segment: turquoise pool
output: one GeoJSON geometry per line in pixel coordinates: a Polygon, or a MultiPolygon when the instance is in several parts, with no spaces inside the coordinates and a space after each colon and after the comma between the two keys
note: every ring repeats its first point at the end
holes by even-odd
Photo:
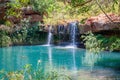
{"type": "Polygon", "coordinates": [[[58,69],[63,68],[71,71],[88,70],[104,69],[108,69],[116,71],[120,71],[120,53],[118,52],[103,52],[100,54],[94,55],[96,54],[88,53],[89,52],[84,49],[76,48],[75,49],[66,47],[52,46],[43,46],[37,45],[39,46],[18,46],[10,47],[0,48],[0,70],[5,69],[3,70],[10,71],[18,70],[22,69],[25,64],[32,64],[32,65],[35,69],[39,61],[43,68],[46,68],[51,66],[58,69]]]}

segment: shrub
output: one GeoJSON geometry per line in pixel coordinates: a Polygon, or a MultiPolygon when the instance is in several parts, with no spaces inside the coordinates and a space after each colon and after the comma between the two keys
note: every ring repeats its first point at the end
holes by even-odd
{"type": "Polygon", "coordinates": [[[26,64],[23,69],[19,71],[7,72],[3,70],[0,71],[0,79],[3,80],[7,80],[5,79],[10,80],[72,80],[70,77],[63,73],[64,74],[59,73],[55,70],[50,71],[52,70],[50,70],[46,72],[44,72],[42,67],[38,64],[36,69],[33,68],[32,65],[28,64],[26,64]]]}
{"type": "Polygon", "coordinates": [[[33,9],[41,14],[43,14],[47,11],[45,10],[50,7],[50,5],[54,3],[56,1],[54,0],[34,0],[32,1],[31,1],[33,8],[33,9]]]}
{"type": "Polygon", "coordinates": [[[105,50],[103,49],[105,48],[101,47],[102,41],[101,40],[97,40],[96,36],[90,32],[85,35],[87,36],[83,36],[81,37],[85,39],[82,40],[86,42],[85,43],[86,49],[87,49],[91,52],[96,53],[100,53],[98,52],[105,50]]]}
{"type": "Polygon", "coordinates": [[[10,45],[11,43],[11,39],[8,35],[8,31],[3,29],[3,31],[1,28],[0,33],[0,47],[5,47],[10,45]]]}
{"type": "Polygon", "coordinates": [[[1,37],[0,40],[0,46],[3,47],[9,46],[11,43],[11,38],[9,36],[5,35],[1,37]]]}
{"type": "Polygon", "coordinates": [[[83,40],[84,42],[85,40],[85,44],[86,48],[87,49],[91,52],[95,53],[99,53],[100,51],[109,50],[111,51],[118,50],[120,49],[120,38],[113,36],[109,37],[105,37],[99,34],[100,35],[95,35],[91,32],[89,32],[85,35],[87,36],[82,36],[83,40]]]}

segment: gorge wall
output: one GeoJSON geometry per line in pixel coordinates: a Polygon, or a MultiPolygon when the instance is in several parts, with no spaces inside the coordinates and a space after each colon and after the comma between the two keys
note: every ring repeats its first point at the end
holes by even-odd
{"type": "MultiPolygon", "coordinates": [[[[110,22],[110,21],[104,14],[100,14],[100,15],[88,18],[85,22],[84,24],[79,23],[79,20],[74,20],[78,22],[78,27],[80,31],[81,34],[88,32],[88,31],[97,32],[104,30],[111,30],[115,29],[120,30],[120,16],[119,16],[115,14],[106,14],[111,18],[112,22],[110,22]]],[[[23,11],[22,18],[26,18],[30,17],[30,21],[31,23],[38,22],[43,22],[43,16],[38,13],[39,12],[34,11],[32,7],[30,6],[25,7],[21,8],[22,13],[23,11]]],[[[4,16],[5,18],[5,13],[7,9],[6,3],[10,1],[8,0],[0,0],[0,20],[1,24],[5,19],[4,16]]],[[[72,22],[70,21],[63,21],[63,23],[58,23],[58,25],[54,25],[54,33],[57,33],[59,29],[60,26],[62,26],[61,29],[62,30],[68,29],[69,22],[70,23],[72,22]]],[[[13,16],[11,17],[9,17],[8,20],[14,23],[18,23],[20,22],[20,18],[17,18],[13,16]]],[[[42,30],[47,31],[47,27],[46,25],[42,26],[45,28],[42,30]]],[[[62,31],[61,32],[62,34],[62,31]]]]}

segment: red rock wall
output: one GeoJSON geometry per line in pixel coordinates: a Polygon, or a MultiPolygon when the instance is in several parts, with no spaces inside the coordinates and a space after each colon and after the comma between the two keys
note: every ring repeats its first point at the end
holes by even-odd
{"type": "Polygon", "coordinates": [[[4,20],[4,18],[6,10],[6,2],[7,4],[8,0],[0,0],[0,20],[4,20]]]}
{"type": "Polygon", "coordinates": [[[23,13],[22,17],[23,15],[23,18],[27,18],[30,17],[30,19],[31,17],[30,22],[43,22],[43,16],[39,14],[39,13],[34,11],[31,6],[27,6],[29,7],[25,7],[21,9],[23,13]]]}
{"type": "MultiPolygon", "coordinates": [[[[43,22],[43,18],[42,15],[41,15],[33,10],[32,7],[28,6],[29,7],[25,7],[21,9],[22,13],[23,11],[22,18],[26,18],[31,17],[30,22],[40,22],[38,21],[43,22]]],[[[7,11],[6,4],[9,0],[0,0],[0,20],[4,20],[6,9],[7,11]]],[[[13,23],[19,23],[21,18],[11,17],[10,16],[7,20],[11,21],[13,23]]]]}
{"type": "Polygon", "coordinates": [[[85,23],[86,24],[82,24],[78,25],[80,26],[81,33],[84,33],[90,31],[94,32],[98,32],[102,30],[110,30],[116,28],[120,30],[120,16],[113,14],[109,14],[107,15],[111,18],[112,22],[110,22],[110,21],[104,14],[100,14],[100,15],[93,17],[87,19],[85,23]]]}

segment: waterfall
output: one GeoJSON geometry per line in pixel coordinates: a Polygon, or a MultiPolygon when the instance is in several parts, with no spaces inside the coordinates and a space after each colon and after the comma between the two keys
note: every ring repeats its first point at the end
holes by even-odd
{"type": "Polygon", "coordinates": [[[66,29],[64,25],[58,25],[57,32],[58,30],[59,40],[64,40],[67,30],[67,27],[66,29]]]}
{"type": "Polygon", "coordinates": [[[75,46],[75,41],[76,37],[75,39],[76,33],[76,24],[74,22],[71,27],[71,34],[72,46],[75,46]]]}
{"type": "Polygon", "coordinates": [[[49,47],[52,41],[52,35],[51,28],[53,27],[49,26],[48,29],[49,29],[48,33],[47,44],[49,47]]]}
{"type": "Polygon", "coordinates": [[[77,23],[75,22],[71,22],[71,24],[70,22],[68,26],[70,37],[69,36],[70,40],[70,44],[69,47],[71,48],[75,48],[76,46],[76,37],[77,33],[76,35],[77,27],[77,23]]]}

